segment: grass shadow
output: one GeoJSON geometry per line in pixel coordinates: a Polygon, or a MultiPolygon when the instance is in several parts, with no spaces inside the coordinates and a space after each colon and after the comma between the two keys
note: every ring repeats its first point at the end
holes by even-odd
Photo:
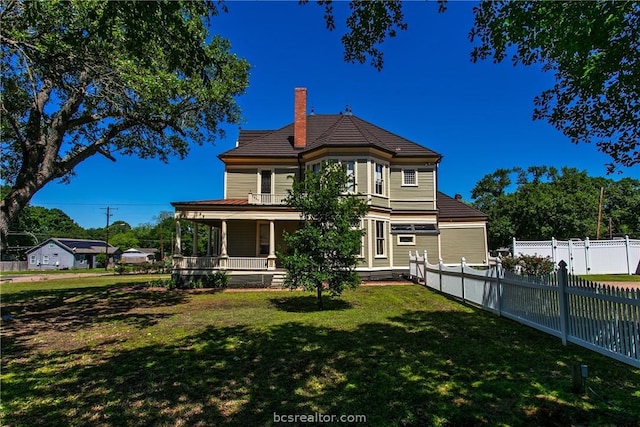
{"type": "Polygon", "coordinates": [[[168,315],[160,313],[136,313],[135,310],[141,310],[173,306],[185,303],[191,297],[184,292],[172,291],[151,291],[137,283],[123,283],[109,286],[27,291],[2,296],[1,308],[3,319],[1,323],[3,334],[2,338],[3,346],[17,350],[21,347],[28,348],[26,343],[33,335],[49,332],[75,332],[100,323],[121,323],[141,329],[152,326],[168,315]]]}
{"type": "Polygon", "coordinates": [[[307,313],[320,311],[341,311],[353,308],[353,305],[347,301],[337,298],[332,298],[328,296],[322,296],[322,302],[323,306],[322,310],[318,309],[318,301],[316,297],[311,295],[305,296],[291,296],[276,298],[270,298],[269,302],[271,306],[279,310],[292,313],[307,313]]]}

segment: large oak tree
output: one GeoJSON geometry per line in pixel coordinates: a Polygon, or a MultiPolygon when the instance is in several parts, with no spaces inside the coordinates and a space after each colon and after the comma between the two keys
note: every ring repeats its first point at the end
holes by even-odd
{"type": "Polygon", "coordinates": [[[218,36],[209,37],[207,19],[219,12],[215,3],[208,1],[121,2],[117,1],[23,1],[9,0],[0,6],[0,37],[2,52],[1,144],[2,150],[1,170],[3,180],[13,188],[1,201],[0,234],[6,235],[7,227],[37,191],[53,180],[68,180],[77,165],[92,156],[99,154],[115,160],[118,155],[134,155],[144,158],[155,157],[165,161],[171,156],[186,156],[190,144],[214,140],[223,122],[238,122],[240,113],[234,97],[243,93],[248,83],[248,64],[230,52],[230,42],[218,36]]]}

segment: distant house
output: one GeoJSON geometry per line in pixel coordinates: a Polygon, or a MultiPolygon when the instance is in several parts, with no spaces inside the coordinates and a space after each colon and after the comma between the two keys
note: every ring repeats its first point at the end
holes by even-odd
{"type": "MultiPolygon", "coordinates": [[[[101,240],[93,240],[62,238],[50,238],[26,251],[28,263],[28,269],[37,269],[41,270],[52,269],[85,269],[98,267],[96,257],[100,254],[105,254],[106,242],[101,240]]],[[[118,260],[122,252],[119,248],[109,245],[107,251],[110,263],[118,260]]]]}
{"type": "Polygon", "coordinates": [[[154,262],[159,259],[159,250],[154,248],[131,248],[124,251],[121,256],[121,261],[128,264],[132,264],[150,262],[154,262]]]}

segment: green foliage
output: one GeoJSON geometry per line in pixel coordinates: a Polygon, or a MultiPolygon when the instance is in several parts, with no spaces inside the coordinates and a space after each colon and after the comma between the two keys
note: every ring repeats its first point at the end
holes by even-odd
{"type": "Polygon", "coordinates": [[[632,237],[640,237],[640,186],[640,181],[628,178],[617,181],[600,177],[589,177],[586,172],[571,168],[558,169],[542,167],[531,167],[526,170],[515,168],[510,170],[500,169],[483,177],[472,190],[473,206],[489,216],[488,231],[489,247],[494,248],[510,245],[513,237],[523,240],[549,240],[553,237],[560,239],[591,237],[597,237],[598,210],[600,189],[604,188],[601,230],[601,237],[606,237],[610,218],[612,226],[611,233],[615,235],[628,235],[632,237]]]}
{"type": "Polygon", "coordinates": [[[165,279],[163,278],[157,278],[159,279],[154,279],[149,281],[148,284],[151,287],[161,287],[169,289],[167,290],[172,290],[176,288],[177,286],[176,281],[170,278],[165,279]]]}
{"type": "Polygon", "coordinates": [[[293,233],[284,233],[286,249],[280,258],[288,273],[284,285],[290,288],[301,288],[317,292],[319,308],[322,308],[322,293],[325,287],[332,296],[339,296],[345,288],[355,288],[361,281],[356,271],[363,233],[360,227],[361,218],[365,215],[367,208],[366,202],[357,196],[346,192],[352,178],[348,177],[345,166],[335,163],[324,163],[318,173],[307,171],[303,180],[294,182],[286,200],[287,204],[301,213],[301,222],[298,230],[293,233]]]}
{"type": "Polygon", "coordinates": [[[218,270],[211,274],[208,274],[205,278],[205,287],[210,288],[226,288],[230,279],[226,272],[218,270]]]}
{"type": "Polygon", "coordinates": [[[106,266],[107,260],[107,255],[104,253],[100,253],[96,255],[96,261],[98,265],[104,268],[106,266]]]}
{"type": "Polygon", "coordinates": [[[527,255],[521,254],[517,257],[508,256],[502,259],[502,265],[504,269],[516,273],[526,276],[543,276],[551,274],[555,269],[555,265],[550,257],[544,257],[533,255],[527,255]]]}
{"type": "Polygon", "coordinates": [[[555,85],[535,98],[534,119],[547,120],[573,142],[595,143],[599,150],[611,157],[612,163],[608,165],[610,172],[620,165],[629,167],[640,162],[640,87],[637,83],[640,79],[640,3],[630,1],[557,2],[529,1],[483,1],[474,9],[475,23],[470,35],[471,40],[478,42],[471,53],[474,61],[490,58],[499,63],[510,56],[513,63],[527,65],[540,64],[545,71],[552,71],[555,75],[555,85]]]}
{"type": "MultiPolygon", "coordinates": [[[[371,65],[379,71],[384,67],[383,53],[378,47],[388,38],[393,38],[397,36],[398,32],[406,30],[409,26],[404,22],[403,3],[398,1],[350,1],[349,6],[352,13],[345,18],[346,33],[340,38],[344,48],[344,58],[346,62],[363,64],[368,58],[371,65]]],[[[324,9],[324,17],[327,29],[331,31],[336,29],[335,17],[332,2],[320,0],[316,3],[324,9]]],[[[438,0],[440,13],[445,10],[446,0],[438,0]]],[[[300,4],[307,4],[309,0],[301,0],[300,4]]]]}
{"type": "Polygon", "coordinates": [[[111,234],[111,229],[110,231],[109,240],[109,244],[115,247],[119,247],[122,251],[132,248],[140,247],[138,239],[136,235],[133,230],[129,231],[111,234]]]}
{"type": "Polygon", "coordinates": [[[61,1],[50,0],[34,2],[13,1],[3,4],[1,24],[3,85],[1,108],[2,178],[13,187],[1,202],[0,232],[5,236],[7,228],[36,192],[55,179],[69,180],[78,164],[97,153],[114,160],[118,155],[132,155],[166,161],[173,156],[184,157],[192,143],[201,144],[223,133],[220,125],[225,122],[236,123],[240,120],[240,112],[235,100],[248,86],[248,63],[230,52],[230,42],[218,36],[209,37],[206,19],[218,13],[216,3],[207,1],[175,1],[167,2],[61,1]]]}

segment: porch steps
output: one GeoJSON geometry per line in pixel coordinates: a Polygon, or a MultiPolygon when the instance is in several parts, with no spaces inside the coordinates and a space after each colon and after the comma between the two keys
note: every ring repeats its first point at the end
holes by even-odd
{"type": "Polygon", "coordinates": [[[286,274],[286,272],[282,271],[283,272],[277,271],[275,273],[274,271],[272,278],[270,288],[282,288],[286,274]]]}

